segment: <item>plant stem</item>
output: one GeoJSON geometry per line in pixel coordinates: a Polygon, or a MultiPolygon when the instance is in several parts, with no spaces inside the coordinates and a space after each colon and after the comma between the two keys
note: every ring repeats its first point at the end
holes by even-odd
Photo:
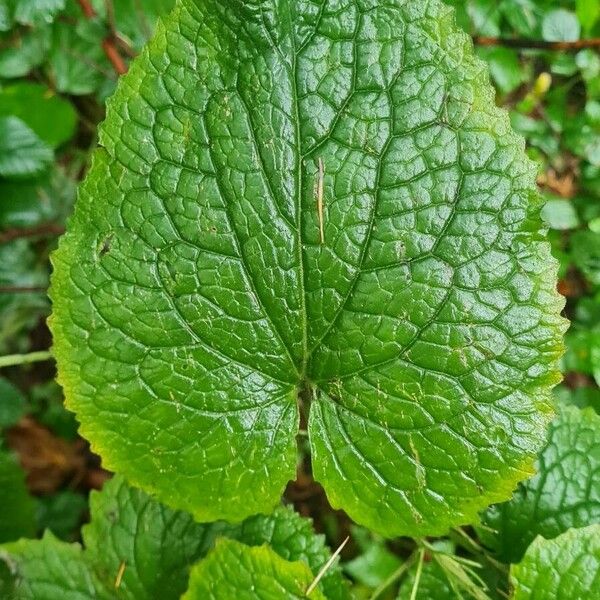
{"type": "Polygon", "coordinates": [[[46,361],[54,359],[50,351],[38,351],[26,354],[14,354],[0,357],[0,368],[6,367],[46,361]]]}
{"type": "Polygon", "coordinates": [[[419,551],[419,559],[414,581],[411,593],[410,600],[416,600],[416,597],[418,590],[423,567],[425,553],[425,549],[421,548],[419,551]]]}
{"type": "Polygon", "coordinates": [[[6,243],[21,238],[43,236],[54,236],[64,234],[64,227],[52,223],[48,223],[29,228],[17,228],[5,230],[4,232],[0,233],[0,244],[6,243]]]}
{"type": "Polygon", "coordinates": [[[369,600],[375,600],[381,596],[392,584],[401,579],[404,575],[413,565],[417,558],[419,551],[415,550],[399,568],[393,573],[381,584],[375,589],[369,600]]]}
{"type": "Polygon", "coordinates": [[[600,48],[600,38],[592,39],[585,39],[571,42],[561,41],[555,42],[540,40],[533,40],[514,38],[504,38],[481,36],[473,36],[473,40],[476,45],[485,46],[501,46],[509,48],[522,49],[532,49],[562,51],[576,51],[587,48],[600,48]]]}
{"type": "MultiPolygon", "coordinates": [[[[117,75],[121,75],[127,72],[127,67],[120,54],[118,49],[115,44],[115,37],[111,32],[102,42],[101,46],[106,57],[112,66],[117,75]]],[[[90,1],[91,0],[78,0],[78,2],[84,15],[88,19],[92,19],[96,17],[96,13],[90,1]]],[[[110,10],[108,14],[109,22],[111,19],[110,10]]]]}

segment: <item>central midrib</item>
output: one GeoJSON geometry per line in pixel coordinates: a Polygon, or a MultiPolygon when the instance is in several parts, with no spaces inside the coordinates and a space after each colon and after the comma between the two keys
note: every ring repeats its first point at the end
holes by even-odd
{"type": "Polygon", "coordinates": [[[300,115],[298,99],[297,64],[297,53],[294,28],[295,11],[292,7],[292,0],[286,0],[290,43],[292,58],[290,68],[291,87],[295,136],[295,194],[296,224],[297,238],[296,242],[300,275],[300,287],[302,330],[302,362],[300,370],[299,385],[302,389],[305,385],[309,358],[308,339],[308,317],[306,295],[306,271],[304,262],[302,220],[302,201],[303,173],[301,161],[301,148],[300,115]]]}

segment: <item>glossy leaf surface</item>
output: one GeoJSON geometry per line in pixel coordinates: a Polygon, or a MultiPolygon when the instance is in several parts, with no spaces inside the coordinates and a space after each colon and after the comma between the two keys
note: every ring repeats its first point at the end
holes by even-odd
{"type": "Polygon", "coordinates": [[[451,11],[439,2],[345,0],[341,2],[183,0],[162,24],[111,100],[92,168],[81,189],[77,209],[55,258],[53,331],[61,381],[83,430],[107,465],[174,506],[192,511],[199,520],[238,519],[273,508],[295,471],[299,407],[308,417],[313,469],[335,507],[343,507],[352,518],[385,535],[442,533],[451,525],[468,522],[487,504],[508,498],[515,484],[529,474],[549,416],[549,390],[557,380],[562,304],[555,292],[555,267],[541,233],[533,169],[505,114],[497,110],[484,66],[474,58],[469,39],[455,28],[451,11]]]}
{"type": "Polygon", "coordinates": [[[279,597],[288,600],[310,599],[315,600],[325,600],[325,596],[317,589],[307,596],[306,592],[314,578],[310,570],[304,563],[286,561],[267,546],[249,547],[233,540],[221,540],[208,556],[192,569],[189,589],[181,600],[230,600],[234,598],[238,600],[272,600],[279,597]]]}
{"type": "MultiPolygon", "coordinates": [[[[290,508],[279,508],[269,515],[257,515],[247,519],[239,525],[224,530],[224,534],[249,546],[268,545],[285,560],[292,561],[304,561],[313,573],[317,574],[330,558],[331,552],[325,544],[324,536],[315,534],[310,520],[302,517],[290,508]]],[[[323,576],[319,585],[328,600],[346,600],[351,598],[348,582],[343,576],[340,567],[334,563],[323,576]]]]}
{"type": "Polygon", "coordinates": [[[597,600],[600,596],[600,525],[594,525],[581,529],[571,529],[552,540],[546,540],[540,536],[529,547],[522,562],[511,567],[511,581],[514,588],[512,600],[553,600],[559,598],[597,600]]]}

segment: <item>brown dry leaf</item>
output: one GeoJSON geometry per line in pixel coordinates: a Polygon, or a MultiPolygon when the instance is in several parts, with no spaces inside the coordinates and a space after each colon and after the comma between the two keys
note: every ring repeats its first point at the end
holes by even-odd
{"type": "Polygon", "coordinates": [[[31,492],[44,494],[51,493],[62,487],[66,482],[73,483],[80,481],[85,476],[86,466],[85,445],[83,441],[68,442],[63,439],[57,437],[49,430],[30,418],[26,417],[6,432],[7,443],[18,455],[22,466],[27,474],[27,485],[31,492]]]}

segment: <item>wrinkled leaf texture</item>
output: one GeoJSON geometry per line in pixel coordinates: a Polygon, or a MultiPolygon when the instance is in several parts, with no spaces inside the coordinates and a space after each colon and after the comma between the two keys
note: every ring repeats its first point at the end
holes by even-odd
{"type": "Polygon", "coordinates": [[[439,534],[452,525],[473,521],[482,507],[508,498],[516,483],[528,475],[551,414],[549,392],[558,379],[556,361],[561,351],[561,301],[555,291],[556,268],[541,230],[534,171],[504,112],[497,110],[485,66],[474,57],[470,39],[456,28],[452,11],[439,1],[367,0],[180,0],[119,86],[100,132],[101,145],[79,196],[77,208],[54,259],[52,326],[60,376],[68,402],[104,463],[174,507],[190,510],[199,520],[238,519],[273,508],[296,469],[296,434],[307,412],[314,477],[323,484],[332,504],[385,536],[439,534]]]}

